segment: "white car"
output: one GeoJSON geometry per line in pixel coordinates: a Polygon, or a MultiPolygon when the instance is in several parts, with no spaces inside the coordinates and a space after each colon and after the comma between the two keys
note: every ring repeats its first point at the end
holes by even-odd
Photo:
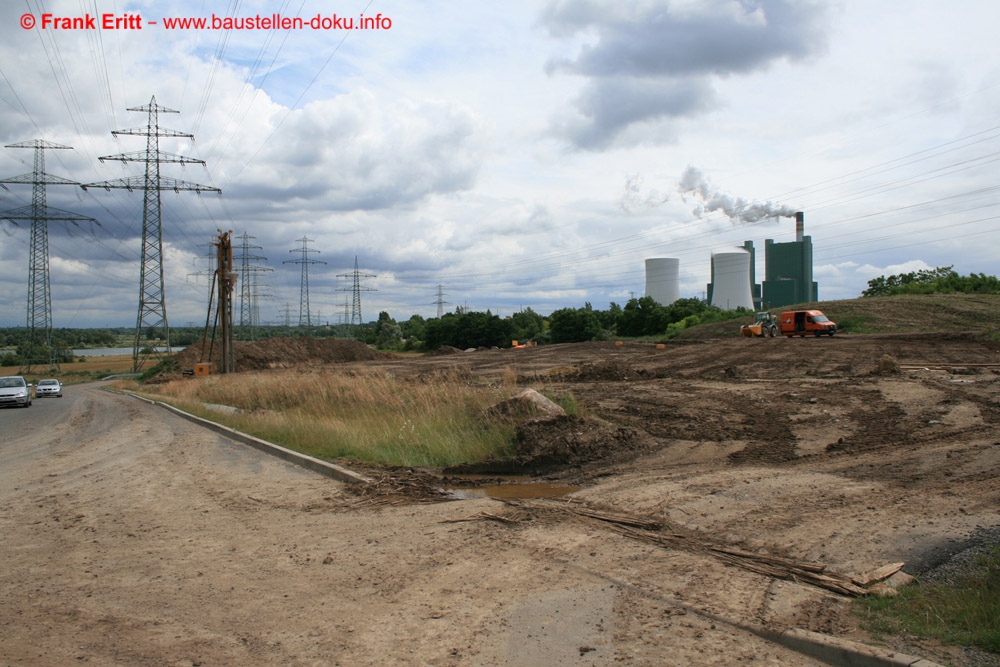
{"type": "Polygon", "coordinates": [[[52,396],[63,397],[63,392],[62,385],[58,379],[44,379],[39,381],[35,387],[35,398],[40,398],[44,396],[52,396]]]}
{"type": "Polygon", "coordinates": [[[0,377],[0,405],[10,405],[24,407],[30,407],[32,403],[31,392],[31,385],[27,383],[23,377],[19,376],[10,376],[6,377],[0,377]]]}

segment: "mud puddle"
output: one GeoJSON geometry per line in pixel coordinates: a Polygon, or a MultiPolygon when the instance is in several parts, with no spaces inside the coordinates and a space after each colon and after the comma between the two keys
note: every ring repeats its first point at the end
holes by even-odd
{"type": "Polygon", "coordinates": [[[483,476],[479,479],[489,480],[489,483],[477,483],[477,476],[464,476],[460,478],[451,478],[442,488],[453,498],[459,500],[488,498],[505,499],[528,499],[558,497],[577,491],[581,487],[557,481],[538,480],[533,478],[512,476],[500,478],[483,476]]]}

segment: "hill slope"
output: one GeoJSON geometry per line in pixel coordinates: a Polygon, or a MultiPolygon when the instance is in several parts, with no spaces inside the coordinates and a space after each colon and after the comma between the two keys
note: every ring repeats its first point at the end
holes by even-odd
{"type": "MultiPolygon", "coordinates": [[[[770,310],[777,314],[786,310],[819,309],[838,325],[838,329],[848,333],[908,333],[946,331],[1000,331],[1000,295],[933,294],[859,298],[855,299],[809,303],[770,310]]],[[[753,317],[749,315],[745,318],[696,326],[686,330],[679,337],[683,339],[696,339],[724,335],[739,335],[740,325],[752,323],[753,317]]]]}

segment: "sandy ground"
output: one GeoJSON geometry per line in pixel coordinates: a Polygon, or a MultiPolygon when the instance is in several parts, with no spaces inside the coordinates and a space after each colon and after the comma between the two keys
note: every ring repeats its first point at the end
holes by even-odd
{"type": "MultiPolygon", "coordinates": [[[[591,344],[347,364],[352,369],[372,364],[406,378],[450,369],[482,376],[516,373],[526,385],[573,394],[591,415],[643,436],[602,460],[579,464],[555,477],[581,485],[572,497],[592,508],[660,521],[666,534],[685,538],[674,547],[636,539],[600,521],[548,509],[544,500],[513,508],[489,498],[451,502],[362,502],[343,485],[239,445],[152,406],[90,386],[73,387],[63,399],[43,399],[27,410],[0,410],[0,665],[205,665],[810,665],[818,663],[747,631],[797,627],[873,643],[850,614],[848,598],[811,585],[774,578],[725,563],[705,548],[711,545],[825,565],[833,572],[856,576],[899,560],[915,573],[954,552],[972,532],[1000,525],[1000,374],[984,364],[1000,364],[994,349],[964,336],[838,337],[833,339],[712,341],[657,350],[652,345],[591,344]],[[899,374],[875,374],[885,353],[903,366],[899,374]]],[[[989,658],[904,638],[892,646],[954,665],[989,664],[989,658]]]]}

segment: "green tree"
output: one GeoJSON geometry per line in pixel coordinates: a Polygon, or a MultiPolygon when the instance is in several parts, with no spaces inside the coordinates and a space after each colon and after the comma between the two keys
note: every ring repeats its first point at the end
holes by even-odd
{"type": "Polygon", "coordinates": [[[862,297],[885,296],[903,294],[926,293],[935,293],[938,283],[945,284],[959,276],[952,270],[952,266],[923,270],[887,276],[882,276],[868,281],[868,288],[862,292],[862,297]]]}
{"type": "Polygon", "coordinates": [[[510,318],[512,329],[512,338],[521,342],[532,340],[544,330],[544,318],[535,312],[529,307],[515,314],[510,318]]]}
{"type": "Polygon", "coordinates": [[[602,328],[610,333],[614,333],[618,330],[619,321],[622,315],[623,310],[621,306],[614,302],[611,302],[607,311],[598,311],[597,315],[602,328]]]}
{"type": "Polygon", "coordinates": [[[672,323],[679,322],[692,315],[699,315],[705,312],[711,308],[707,302],[696,298],[686,298],[676,300],[666,308],[666,318],[668,323],[672,323]]]}
{"type": "Polygon", "coordinates": [[[375,344],[380,349],[391,349],[396,347],[401,343],[403,336],[401,328],[389,315],[386,311],[381,311],[375,326],[375,344]]]}
{"type": "Polygon", "coordinates": [[[630,299],[624,308],[619,319],[617,334],[624,336],[637,336],[663,334],[668,323],[666,310],[651,297],[645,296],[643,297],[630,299]]]}
{"type": "Polygon", "coordinates": [[[474,347],[498,347],[510,345],[512,326],[510,320],[504,320],[488,311],[484,313],[457,308],[456,313],[446,314],[441,318],[427,320],[424,327],[425,345],[428,349],[436,349],[443,345],[448,345],[464,349],[474,347]]]}
{"type": "Polygon", "coordinates": [[[594,311],[585,307],[579,309],[565,308],[554,311],[549,317],[551,338],[552,343],[583,342],[599,338],[601,331],[600,319],[594,311]]]}

